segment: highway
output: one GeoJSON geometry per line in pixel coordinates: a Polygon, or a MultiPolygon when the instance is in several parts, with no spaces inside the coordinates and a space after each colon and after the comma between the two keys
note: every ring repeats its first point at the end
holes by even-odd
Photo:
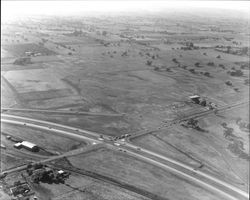
{"type": "MultiPolygon", "coordinates": [[[[229,184],[203,172],[198,171],[187,165],[175,160],[156,153],[132,144],[128,142],[120,143],[119,148],[125,152],[135,157],[146,161],[152,164],[162,168],[166,170],[170,171],[196,183],[201,184],[213,191],[221,194],[225,196],[230,199],[236,200],[237,199],[248,199],[249,195],[245,192],[229,184]]],[[[2,118],[1,121],[5,123],[10,123],[19,125],[23,125],[41,129],[51,131],[58,134],[63,134],[64,136],[73,138],[77,139],[86,140],[92,143],[105,143],[110,148],[117,150],[117,142],[108,141],[108,140],[98,141],[100,134],[93,132],[62,125],[54,123],[38,120],[17,116],[2,114],[2,118]]]]}
{"type": "Polygon", "coordinates": [[[14,108],[1,108],[1,112],[16,112],[35,113],[53,114],[71,115],[82,115],[97,116],[101,116],[116,117],[120,117],[125,115],[126,114],[121,114],[103,113],[86,112],[78,111],[74,111],[58,110],[54,110],[36,109],[32,109],[14,108]]]}
{"type": "MultiPolygon", "coordinates": [[[[223,193],[222,190],[224,190],[230,193],[231,191],[229,190],[231,190],[247,198],[248,198],[248,194],[238,188],[216,178],[203,172],[199,171],[198,171],[190,166],[173,159],[148,150],[141,147],[139,147],[141,151],[134,153],[132,150],[132,154],[137,157],[139,156],[140,157],[147,160],[152,163],[155,164],[172,171],[183,176],[187,177],[187,178],[204,185],[205,186],[214,190],[217,190],[217,192],[223,193]],[[156,157],[160,159],[158,160],[163,160],[160,162],[156,161],[155,158],[153,157],[156,157]],[[167,164],[163,164],[165,160],[167,164]],[[151,159],[152,156],[154,159],[151,159]],[[195,175],[196,177],[193,176],[195,175]],[[220,189],[217,188],[222,188],[220,189]]],[[[138,146],[129,143],[125,143],[126,147],[125,146],[122,148],[126,148],[127,152],[131,153],[131,149],[138,149],[138,146]]]]}

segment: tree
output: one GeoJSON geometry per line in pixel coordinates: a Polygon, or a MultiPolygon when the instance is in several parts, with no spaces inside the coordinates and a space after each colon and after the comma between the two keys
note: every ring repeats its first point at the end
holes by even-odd
{"type": "Polygon", "coordinates": [[[224,122],[220,125],[225,128],[226,126],[227,128],[227,124],[224,122]]]}
{"type": "Polygon", "coordinates": [[[239,89],[238,88],[234,88],[235,91],[238,92],[239,92],[239,89]]]}
{"type": "Polygon", "coordinates": [[[32,63],[31,62],[31,58],[29,57],[21,57],[23,58],[19,58],[15,60],[13,64],[18,65],[24,65],[32,63]]]}
{"type": "Polygon", "coordinates": [[[225,69],[225,66],[223,64],[219,64],[219,68],[220,67],[223,69],[225,69]]]}
{"type": "Polygon", "coordinates": [[[200,65],[199,61],[198,63],[197,61],[195,64],[196,67],[199,67],[200,65]]]}
{"type": "Polygon", "coordinates": [[[231,81],[226,81],[225,84],[229,86],[232,86],[233,85],[231,81]]]}
{"type": "Polygon", "coordinates": [[[208,62],[207,65],[210,66],[214,66],[214,62],[208,62]]]}
{"type": "Polygon", "coordinates": [[[107,35],[107,31],[102,31],[102,35],[105,36],[107,35]]]}
{"type": "Polygon", "coordinates": [[[245,55],[246,54],[248,53],[248,47],[243,47],[241,50],[241,54],[245,55]]]}
{"type": "Polygon", "coordinates": [[[206,104],[206,99],[205,101],[204,99],[200,101],[200,105],[205,107],[207,103],[206,104]]]}
{"type": "Polygon", "coordinates": [[[229,75],[233,76],[237,76],[238,77],[243,76],[243,72],[240,70],[236,70],[229,73],[231,74],[229,75]]]}
{"type": "Polygon", "coordinates": [[[171,60],[175,63],[179,63],[178,62],[176,58],[174,58],[171,60]]]}
{"type": "Polygon", "coordinates": [[[190,72],[194,74],[195,73],[196,73],[194,69],[189,69],[190,72]]]}
{"type": "Polygon", "coordinates": [[[128,56],[128,54],[126,50],[125,52],[123,52],[121,56],[128,56]]]}
{"type": "Polygon", "coordinates": [[[154,69],[155,71],[159,71],[161,69],[157,66],[155,66],[154,69]]]}
{"type": "Polygon", "coordinates": [[[152,62],[153,61],[147,60],[146,64],[150,66],[151,66],[152,62]]]}
{"type": "Polygon", "coordinates": [[[204,75],[208,77],[212,77],[211,76],[209,72],[204,72],[204,75]]]}

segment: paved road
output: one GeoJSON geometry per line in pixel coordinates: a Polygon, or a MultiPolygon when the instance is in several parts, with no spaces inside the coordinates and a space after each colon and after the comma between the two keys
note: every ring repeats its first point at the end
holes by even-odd
{"type": "MultiPolygon", "coordinates": [[[[74,156],[80,154],[87,153],[91,151],[93,151],[100,148],[105,147],[105,144],[101,143],[97,144],[96,144],[85,146],[85,147],[74,150],[72,150],[57,156],[53,156],[40,161],[32,162],[33,164],[35,163],[39,163],[43,164],[46,163],[59,159],[66,157],[74,156]]],[[[18,167],[3,171],[2,173],[7,173],[7,174],[23,170],[25,170],[27,167],[26,163],[25,165],[18,166],[18,167]]]]}
{"type": "Polygon", "coordinates": [[[126,114],[120,114],[102,113],[84,112],[77,111],[73,111],[57,110],[53,110],[35,109],[30,109],[12,108],[1,108],[1,112],[7,112],[5,111],[14,112],[21,112],[32,113],[30,112],[37,113],[54,114],[72,115],[82,115],[99,116],[103,116],[116,117],[123,116],[126,114]]]}
{"type": "Polygon", "coordinates": [[[165,124],[162,124],[162,126],[156,129],[154,128],[147,130],[143,130],[139,131],[128,138],[131,141],[136,138],[146,135],[159,130],[163,128],[165,128],[177,123],[179,123],[183,121],[185,121],[192,118],[197,118],[211,114],[216,113],[214,112],[219,112],[235,108],[236,107],[241,106],[245,104],[249,104],[249,100],[245,101],[243,101],[241,102],[228,105],[217,108],[217,111],[213,110],[207,110],[191,114],[191,115],[180,117],[176,119],[169,121],[165,121],[165,124]]]}
{"type": "MultiPolygon", "coordinates": [[[[129,154],[141,159],[145,160],[153,164],[165,169],[170,170],[175,173],[185,177],[197,183],[202,184],[208,188],[213,190],[222,194],[228,198],[236,200],[237,199],[246,199],[249,197],[247,193],[231,185],[203,172],[198,171],[187,165],[170,158],[164,156],[150,151],[139,147],[135,145],[125,142],[124,144],[120,144],[118,149],[121,149],[129,154]]],[[[80,129],[76,129],[72,127],[62,125],[44,121],[37,120],[16,116],[2,114],[2,122],[12,123],[22,125],[26,122],[26,126],[43,129],[55,132],[71,138],[86,140],[92,142],[99,143],[103,143],[97,139],[100,135],[100,134],[80,129]],[[78,133],[82,133],[86,135],[83,135],[78,133]]],[[[102,141],[117,149],[116,145],[113,142],[104,140],[106,141],[102,141]]]]}

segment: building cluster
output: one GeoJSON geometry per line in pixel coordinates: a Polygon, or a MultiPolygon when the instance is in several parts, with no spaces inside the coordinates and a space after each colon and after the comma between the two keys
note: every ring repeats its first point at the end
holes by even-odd
{"type": "Polygon", "coordinates": [[[193,103],[198,104],[202,106],[208,108],[206,109],[212,110],[216,108],[217,107],[216,104],[215,104],[212,102],[207,101],[206,99],[201,97],[197,95],[191,95],[193,96],[189,96],[189,97],[193,103]]]}
{"type": "MultiPolygon", "coordinates": [[[[30,188],[28,184],[25,182],[17,181],[15,182],[14,182],[13,186],[10,187],[10,192],[13,197],[12,200],[29,200],[31,199],[31,195],[35,194],[34,193],[30,188]]],[[[33,199],[37,199],[36,197],[34,198],[33,196],[33,199]]]]}
{"type": "Polygon", "coordinates": [[[64,183],[67,178],[69,177],[69,173],[62,170],[59,170],[53,169],[45,165],[39,164],[35,164],[33,165],[28,165],[27,170],[26,170],[28,175],[29,175],[31,182],[38,184],[41,182],[50,184],[55,183],[55,184],[64,183]]]}
{"type": "Polygon", "coordinates": [[[13,185],[11,185],[7,187],[9,190],[11,196],[11,200],[38,200],[38,198],[35,194],[35,193],[31,188],[28,183],[29,182],[23,181],[18,180],[14,182],[13,185]]]}

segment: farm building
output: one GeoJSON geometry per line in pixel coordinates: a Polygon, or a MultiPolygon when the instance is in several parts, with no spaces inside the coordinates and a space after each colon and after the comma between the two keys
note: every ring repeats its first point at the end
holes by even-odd
{"type": "Polygon", "coordinates": [[[34,151],[38,151],[39,149],[37,145],[27,141],[24,141],[21,143],[22,147],[23,147],[29,150],[34,151]]]}
{"type": "Polygon", "coordinates": [[[194,96],[189,96],[190,99],[195,103],[199,104],[200,102],[200,96],[196,95],[192,95],[194,96]]]}
{"type": "Polygon", "coordinates": [[[15,148],[20,149],[22,147],[22,143],[18,142],[19,143],[15,143],[14,146],[15,148]]]}

